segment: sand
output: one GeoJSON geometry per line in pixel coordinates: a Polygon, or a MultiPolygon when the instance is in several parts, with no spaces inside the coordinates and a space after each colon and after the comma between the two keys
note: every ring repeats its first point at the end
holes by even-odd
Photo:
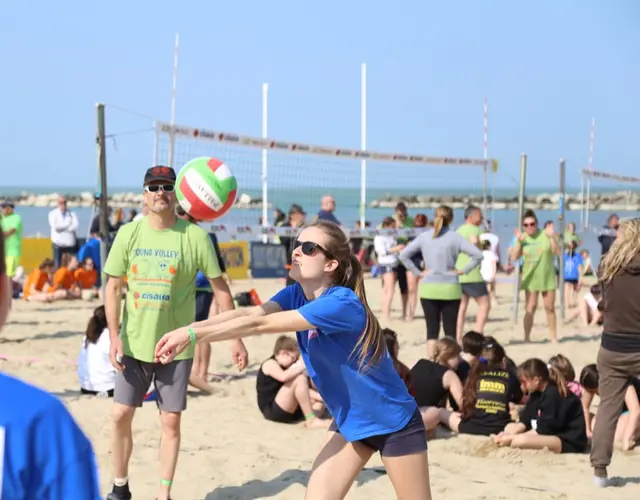
{"type": "MultiPolygon", "coordinates": [[[[217,392],[211,396],[191,395],[183,421],[183,440],[172,495],[179,500],[244,500],[264,498],[302,500],[309,470],[325,431],[271,423],[264,420],[256,407],[255,375],[260,363],[270,355],[275,336],[263,336],[245,340],[250,356],[250,367],[241,378],[230,377],[214,382],[217,392]]],[[[488,439],[459,436],[429,442],[430,472],[434,499],[532,499],[640,499],[640,451],[628,453],[615,452],[609,474],[624,478],[624,486],[601,491],[592,486],[588,455],[556,455],[542,451],[535,452],[496,448],[488,439]]],[[[103,493],[110,488],[110,400],[87,397],[79,395],[75,364],[85,326],[96,303],[81,302],[38,304],[17,301],[0,338],[0,359],[1,369],[38,385],[62,398],[92,441],[98,458],[103,493]]],[[[517,362],[536,356],[543,359],[560,352],[571,358],[577,373],[587,363],[594,362],[599,343],[598,330],[585,330],[575,326],[562,326],[560,345],[548,343],[543,311],[537,314],[532,343],[521,344],[522,330],[511,323],[512,287],[502,284],[499,290],[500,304],[494,307],[487,331],[506,344],[508,354],[517,362]]],[[[158,414],[153,403],[146,403],[134,420],[134,450],[130,468],[131,486],[135,499],[154,499],[159,478],[157,465],[159,433],[158,414]]],[[[382,463],[375,455],[350,492],[348,499],[387,500],[395,498],[388,476],[376,469],[382,463]]],[[[400,358],[410,366],[425,354],[425,325],[420,314],[411,324],[395,319],[390,326],[398,331],[401,342],[400,358]]],[[[282,280],[257,280],[232,283],[234,292],[256,288],[262,298],[268,298],[282,286],[282,280]]],[[[214,344],[211,371],[238,375],[231,365],[227,343],[214,344]]],[[[367,292],[374,310],[379,309],[381,287],[378,280],[367,281],[367,292]]],[[[399,316],[399,299],[395,298],[395,317],[399,316]]]]}

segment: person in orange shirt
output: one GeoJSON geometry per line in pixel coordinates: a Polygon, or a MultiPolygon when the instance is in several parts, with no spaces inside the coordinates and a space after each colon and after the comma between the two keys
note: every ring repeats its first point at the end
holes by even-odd
{"type": "Polygon", "coordinates": [[[30,301],[37,301],[48,302],[54,299],[46,292],[51,283],[51,276],[53,272],[55,264],[52,259],[45,259],[38,268],[33,270],[27,278],[24,285],[23,294],[23,299],[30,301]]]}
{"type": "Polygon", "coordinates": [[[53,273],[52,284],[46,291],[52,294],[53,300],[72,299],[80,298],[80,290],[75,281],[74,273],[78,266],[78,260],[74,255],[68,254],[63,254],[60,268],[53,273]]]}
{"type": "Polygon", "coordinates": [[[80,267],[73,272],[75,284],[79,288],[83,298],[89,296],[89,298],[94,298],[98,297],[97,276],[97,272],[95,268],[95,264],[92,258],[87,257],[81,262],[80,267]]]}

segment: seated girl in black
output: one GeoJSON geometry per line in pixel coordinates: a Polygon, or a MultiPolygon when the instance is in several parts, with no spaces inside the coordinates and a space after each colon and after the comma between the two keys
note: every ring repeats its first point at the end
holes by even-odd
{"type": "Polygon", "coordinates": [[[307,427],[329,427],[325,423],[317,418],[316,412],[320,413],[324,408],[321,397],[314,389],[310,388],[309,379],[306,374],[304,363],[299,358],[299,351],[296,339],[285,336],[280,336],[275,343],[273,356],[263,362],[258,373],[256,383],[258,406],[264,417],[268,420],[281,423],[293,423],[305,419],[307,427]]]}
{"type": "Polygon", "coordinates": [[[440,422],[439,408],[445,407],[448,395],[458,406],[462,400],[462,384],[455,371],[460,361],[460,346],[451,338],[445,337],[438,340],[435,345],[433,361],[421,358],[411,370],[412,393],[420,409],[427,432],[435,429],[440,422]]]}
{"type": "MultiPolygon", "coordinates": [[[[640,439],[640,379],[637,377],[632,377],[626,390],[623,405],[621,410],[621,414],[618,420],[615,432],[614,443],[622,448],[623,451],[628,451],[634,448],[638,439],[640,439]]],[[[596,419],[590,411],[594,396],[599,394],[599,375],[596,363],[584,366],[579,378],[582,389],[582,405],[584,413],[587,437],[591,438],[596,419]]]]}
{"type": "Polygon", "coordinates": [[[558,369],[552,366],[550,370],[544,361],[535,358],[525,361],[519,368],[519,375],[529,395],[528,401],[521,413],[519,423],[509,423],[502,432],[493,438],[498,445],[526,449],[542,449],[546,448],[555,453],[581,453],[586,451],[588,444],[584,416],[580,399],[568,389],[566,381],[558,369]]]}
{"type": "Polygon", "coordinates": [[[397,338],[397,333],[393,330],[389,328],[383,328],[382,332],[385,338],[386,346],[393,363],[395,369],[404,382],[411,395],[414,397],[411,374],[409,368],[399,360],[399,344],[397,338]]]}
{"type": "Polygon", "coordinates": [[[519,382],[516,376],[508,371],[505,352],[500,344],[494,343],[484,347],[481,356],[473,365],[463,389],[461,412],[451,412],[443,409],[439,411],[440,422],[453,431],[459,433],[489,436],[501,432],[510,421],[509,402],[517,403],[521,401],[522,395],[519,382]]]}

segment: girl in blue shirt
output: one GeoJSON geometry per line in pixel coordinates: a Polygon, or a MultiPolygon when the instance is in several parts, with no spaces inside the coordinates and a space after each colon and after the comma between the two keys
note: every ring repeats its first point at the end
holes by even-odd
{"type": "MultiPolygon", "coordinates": [[[[92,445],[61,401],[47,392],[0,372],[0,392],[4,400],[0,407],[0,498],[8,500],[100,500],[98,472],[92,445]]],[[[4,236],[0,230],[0,331],[6,321],[11,301],[10,282],[5,271],[4,236]]]]}
{"type": "Polygon", "coordinates": [[[167,363],[194,342],[214,342],[285,331],[296,330],[301,354],[309,374],[334,419],[323,447],[315,461],[307,487],[306,499],[343,499],[354,481],[374,452],[379,451],[398,498],[422,500],[431,498],[428,467],[426,433],[417,404],[396,371],[386,348],[384,335],[376,318],[367,304],[362,269],[356,257],[351,254],[347,237],[339,226],[322,220],[301,231],[294,246],[290,276],[296,282],[277,293],[269,302],[259,306],[224,312],[207,320],[167,333],[156,346],[156,361],[167,363]]]}

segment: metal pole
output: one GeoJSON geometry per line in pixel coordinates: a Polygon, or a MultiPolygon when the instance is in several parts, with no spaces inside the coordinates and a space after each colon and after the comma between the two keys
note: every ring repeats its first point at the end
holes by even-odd
{"type": "MultiPolygon", "coordinates": [[[[267,228],[269,226],[268,213],[269,202],[268,201],[268,153],[267,149],[262,149],[262,156],[261,160],[262,170],[262,176],[261,180],[262,184],[262,224],[263,228],[267,228]]],[[[262,138],[265,139],[268,137],[268,83],[262,83],[262,138]]],[[[268,243],[268,237],[265,232],[262,239],[263,243],[268,243]]]]}
{"type": "Polygon", "coordinates": [[[580,176],[581,174],[581,179],[580,202],[580,231],[584,231],[584,198],[585,182],[584,175],[581,171],[580,176]]]}
{"type": "Polygon", "coordinates": [[[168,166],[174,169],[175,157],[175,134],[173,128],[175,124],[176,111],[177,89],[178,68],[179,56],[179,34],[176,34],[174,48],[173,76],[172,85],[171,111],[170,120],[171,127],[168,160],[168,166]]]}
{"type": "Polygon", "coordinates": [[[96,104],[97,116],[97,131],[96,140],[98,168],[100,173],[100,204],[99,221],[101,241],[100,250],[100,259],[102,278],[101,284],[104,292],[106,284],[106,277],[104,271],[108,250],[108,245],[110,237],[109,231],[108,210],[107,175],[106,156],[105,119],[105,105],[101,103],[96,104]]]}
{"type": "Polygon", "coordinates": [[[560,175],[559,184],[559,205],[558,220],[560,253],[559,260],[559,284],[560,306],[561,310],[559,315],[564,322],[566,315],[565,306],[566,300],[564,282],[564,264],[565,242],[565,221],[566,207],[565,203],[566,195],[566,163],[564,159],[561,158],[559,168],[560,175]]]}
{"type": "MultiPolygon", "coordinates": [[[[367,80],[366,63],[362,63],[361,66],[361,150],[365,151],[367,147],[367,80]]],[[[367,159],[361,159],[361,180],[360,213],[360,221],[361,229],[365,229],[366,217],[367,185],[367,159]]]]}
{"type": "MultiPolygon", "coordinates": [[[[526,186],[527,155],[524,152],[521,156],[520,169],[520,184],[518,202],[518,217],[517,226],[522,232],[522,221],[524,213],[524,209],[526,186]]],[[[520,278],[521,272],[519,263],[519,258],[515,265],[515,275],[514,298],[514,305],[512,313],[512,318],[513,324],[517,324],[518,318],[518,312],[520,293],[520,278]]]]}

